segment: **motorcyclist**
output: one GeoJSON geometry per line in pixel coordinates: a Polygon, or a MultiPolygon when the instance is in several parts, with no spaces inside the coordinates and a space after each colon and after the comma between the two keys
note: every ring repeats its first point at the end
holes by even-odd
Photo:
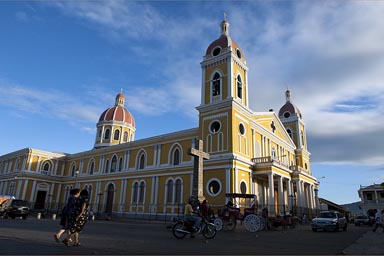
{"type": "Polygon", "coordinates": [[[199,226],[201,222],[201,217],[199,217],[193,214],[198,214],[198,211],[195,211],[192,206],[192,205],[196,204],[196,200],[194,197],[190,197],[187,204],[185,206],[184,216],[184,220],[185,220],[189,221],[193,223],[193,227],[194,231],[197,231],[199,226]]]}

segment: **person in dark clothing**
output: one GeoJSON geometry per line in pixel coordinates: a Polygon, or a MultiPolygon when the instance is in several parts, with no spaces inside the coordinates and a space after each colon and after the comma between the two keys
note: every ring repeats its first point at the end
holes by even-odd
{"type": "Polygon", "coordinates": [[[76,197],[79,197],[80,193],[80,189],[76,188],[71,190],[70,191],[70,196],[68,199],[67,203],[62,210],[61,218],[60,220],[60,224],[62,227],[55,235],[54,233],[54,238],[59,244],[61,235],[66,231],[69,225],[69,215],[71,211],[72,204],[76,197]]]}
{"type": "Polygon", "coordinates": [[[69,220],[68,235],[65,241],[62,241],[67,245],[68,245],[72,235],[74,235],[74,246],[78,246],[80,245],[79,238],[79,234],[83,229],[83,228],[87,221],[89,216],[89,195],[88,190],[84,189],[80,192],[80,196],[73,201],[73,205],[72,210],[69,217],[69,220]]]}

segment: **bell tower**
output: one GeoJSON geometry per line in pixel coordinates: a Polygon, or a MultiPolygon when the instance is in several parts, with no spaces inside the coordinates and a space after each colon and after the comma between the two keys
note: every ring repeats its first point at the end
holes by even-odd
{"type": "Polygon", "coordinates": [[[297,106],[292,103],[292,96],[291,92],[288,88],[285,93],[286,103],[280,108],[279,113],[279,117],[281,121],[285,127],[287,132],[295,144],[297,148],[295,151],[296,155],[296,164],[311,173],[310,168],[310,152],[308,151],[307,144],[306,129],[302,114],[300,110],[297,106]]]}
{"type": "MultiPolygon", "coordinates": [[[[220,36],[209,45],[207,49],[201,65],[202,71],[201,104],[196,108],[199,112],[199,119],[200,137],[204,142],[204,150],[209,153],[213,154],[228,151],[233,151],[234,146],[234,140],[238,135],[240,125],[237,116],[246,120],[252,114],[248,107],[248,69],[243,51],[235,41],[230,36],[230,26],[225,17],[220,24],[220,36]]],[[[242,123],[241,132],[245,132],[248,125],[242,123]]]]}
{"type": "Polygon", "coordinates": [[[233,39],[229,35],[229,22],[225,19],[220,23],[221,33],[219,38],[211,43],[207,49],[204,59],[201,63],[202,73],[202,85],[201,106],[215,103],[230,99],[232,99],[248,108],[248,90],[247,86],[248,82],[248,69],[243,51],[233,39]]]}

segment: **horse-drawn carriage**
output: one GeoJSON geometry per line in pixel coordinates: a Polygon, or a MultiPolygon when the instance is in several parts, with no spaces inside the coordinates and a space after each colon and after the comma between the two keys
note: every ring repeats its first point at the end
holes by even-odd
{"type": "Polygon", "coordinates": [[[226,197],[230,199],[226,205],[221,209],[218,210],[218,217],[214,221],[217,230],[221,230],[224,228],[228,230],[233,230],[237,225],[238,220],[242,225],[244,222],[245,229],[250,232],[255,232],[263,229],[263,224],[262,217],[258,215],[257,210],[257,200],[256,195],[252,194],[226,193],[226,197]],[[244,208],[243,212],[241,212],[241,208],[244,208]]]}

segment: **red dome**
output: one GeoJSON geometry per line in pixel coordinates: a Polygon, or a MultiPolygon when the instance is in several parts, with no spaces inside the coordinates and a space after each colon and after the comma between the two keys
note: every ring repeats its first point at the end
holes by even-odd
{"type": "Polygon", "coordinates": [[[291,94],[290,90],[287,89],[285,93],[286,97],[286,103],[280,108],[279,113],[279,117],[284,118],[282,117],[287,118],[292,115],[296,115],[295,114],[299,117],[302,118],[302,115],[300,109],[293,104],[291,102],[291,94]]]}
{"type": "Polygon", "coordinates": [[[130,124],[134,127],[135,126],[135,122],[133,117],[129,111],[123,107],[121,106],[114,106],[105,110],[101,115],[99,119],[99,122],[108,121],[112,121],[125,122],[130,124]]]}
{"type": "Polygon", "coordinates": [[[280,108],[279,112],[279,116],[281,117],[285,114],[283,113],[289,112],[290,114],[291,115],[296,114],[300,117],[301,117],[301,113],[299,109],[290,102],[288,102],[280,108]]]}
{"type": "Polygon", "coordinates": [[[244,55],[242,50],[240,49],[238,45],[230,36],[224,36],[226,35],[222,36],[218,39],[211,43],[208,47],[206,51],[206,56],[208,56],[212,55],[212,51],[217,47],[220,47],[223,51],[230,47],[232,48],[232,51],[237,50],[239,50],[241,53],[241,59],[244,59],[244,55]]]}
{"type": "Polygon", "coordinates": [[[124,95],[122,93],[118,93],[115,99],[115,106],[109,108],[104,111],[101,115],[99,119],[99,122],[112,121],[123,122],[128,123],[134,127],[135,125],[134,119],[130,112],[124,107],[124,103],[125,99],[124,95]]]}

